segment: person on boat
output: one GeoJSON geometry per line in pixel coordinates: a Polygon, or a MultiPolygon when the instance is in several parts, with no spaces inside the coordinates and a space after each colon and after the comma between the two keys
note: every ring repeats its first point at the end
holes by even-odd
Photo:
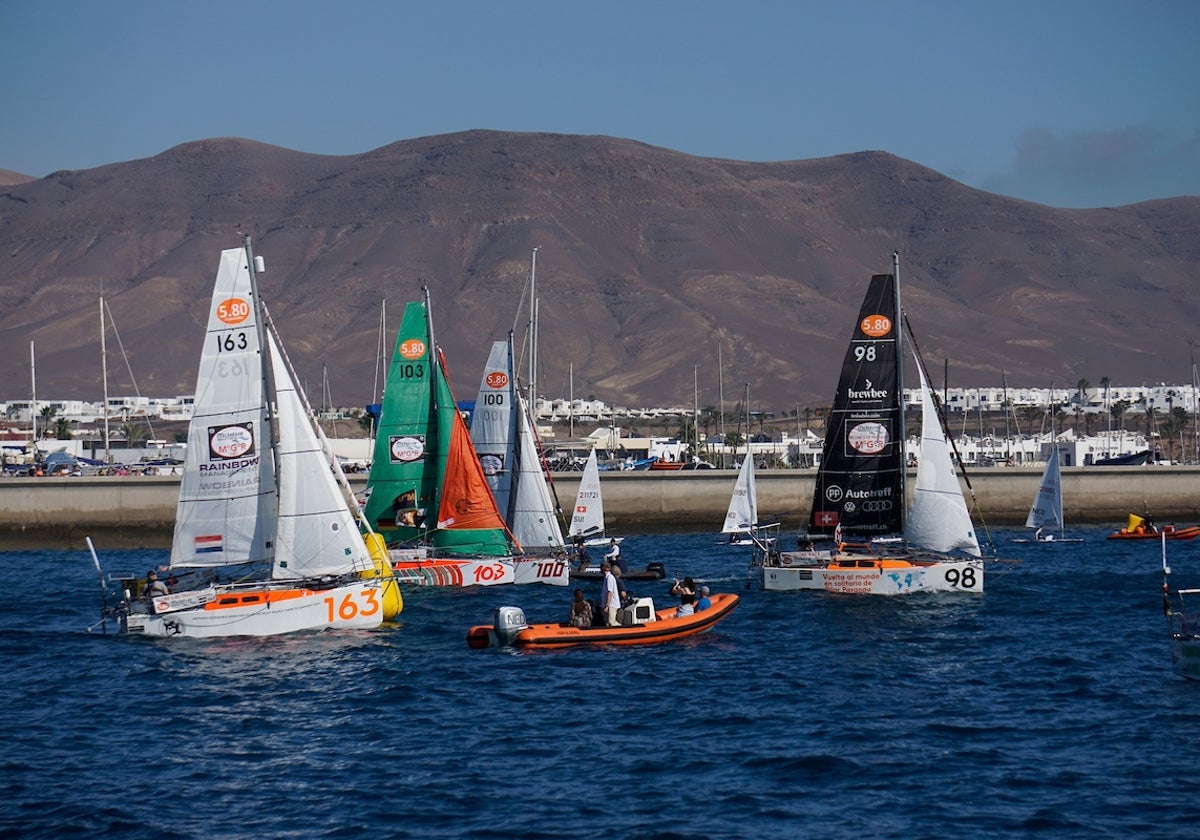
{"type": "Polygon", "coordinates": [[[170,594],[166,584],[158,579],[157,572],[152,569],[147,572],[146,582],[143,588],[141,597],[148,600],[160,596],[170,594]]]}
{"type": "Polygon", "coordinates": [[[593,618],[593,614],[591,604],[584,597],[583,589],[575,589],[571,609],[569,620],[569,625],[581,629],[587,629],[591,627],[593,618]]]}
{"type": "Polygon", "coordinates": [[[613,567],[607,560],[601,563],[603,578],[603,584],[601,601],[603,617],[607,626],[619,626],[618,613],[620,606],[620,593],[617,580],[612,571],[613,567]]]}
{"type": "Polygon", "coordinates": [[[710,590],[709,586],[705,585],[700,587],[697,598],[694,605],[695,612],[699,612],[712,606],[710,598],[710,590]]]}
{"type": "Polygon", "coordinates": [[[574,556],[578,563],[581,571],[587,568],[590,564],[590,558],[585,543],[583,535],[576,535],[573,539],[574,556]]]}
{"type": "Polygon", "coordinates": [[[693,615],[696,610],[694,602],[695,598],[694,594],[684,592],[681,596],[681,603],[676,612],[676,617],[680,617],[693,615]]]}
{"type": "Polygon", "coordinates": [[[696,587],[694,581],[691,577],[685,577],[682,582],[677,578],[669,593],[676,596],[690,595],[694,597],[696,592],[696,587]]]}
{"type": "Polygon", "coordinates": [[[628,574],[628,569],[627,562],[621,557],[621,549],[615,538],[610,539],[609,551],[604,555],[604,559],[620,569],[622,574],[628,574]]]}

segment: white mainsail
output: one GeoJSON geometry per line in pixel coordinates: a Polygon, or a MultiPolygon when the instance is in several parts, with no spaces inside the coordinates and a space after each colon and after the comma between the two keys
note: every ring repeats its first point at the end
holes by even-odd
{"type": "Polygon", "coordinates": [[[266,333],[271,360],[278,414],[279,508],[273,575],[275,579],[300,578],[367,570],[373,566],[359,530],[335,477],[330,455],[321,444],[312,419],[273,333],[266,333]]]}
{"type": "Polygon", "coordinates": [[[521,394],[514,389],[516,405],[517,465],[509,526],[520,545],[527,549],[563,549],[564,542],[534,433],[527,404],[521,394]]]}
{"type": "Polygon", "coordinates": [[[733,490],[722,532],[732,534],[749,532],[757,523],[758,519],[754,465],[752,456],[747,452],[733,490]]]}
{"type": "Polygon", "coordinates": [[[950,447],[941,424],[925,375],[918,362],[922,397],[922,426],[919,462],[913,496],[905,527],[905,537],[912,544],[934,551],[947,552],[959,549],[972,556],[981,557],[981,552],[954,466],[950,447]]]}
{"type": "Polygon", "coordinates": [[[171,567],[213,567],[242,562],[272,560],[277,501],[273,459],[267,426],[258,302],[254,299],[246,249],[240,248],[222,251],[200,364],[178,503],[170,563],[171,567]]]}
{"type": "Polygon", "coordinates": [[[589,537],[602,535],[604,531],[604,517],[597,460],[594,448],[590,453],[583,472],[577,494],[569,535],[573,538],[577,536],[589,537]]]}
{"type": "Polygon", "coordinates": [[[503,515],[508,511],[513,482],[513,470],[516,462],[513,408],[511,396],[514,390],[513,384],[511,345],[509,341],[495,341],[493,345],[483,373],[470,427],[471,439],[496,502],[497,508],[503,515]]]}
{"type": "Polygon", "coordinates": [[[1031,507],[1025,525],[1031,528],[1043,528],[1062,529],[1064,525],[1062,507],[1063,503],[1061,481],[1060,457],[1057,445],[1053,444],[1041,481],[1038,492],[1031,507]]]}

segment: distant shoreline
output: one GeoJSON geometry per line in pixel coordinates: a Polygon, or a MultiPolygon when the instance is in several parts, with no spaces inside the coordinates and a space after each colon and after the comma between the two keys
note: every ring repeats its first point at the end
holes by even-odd
{"type": "MultiPolygon", "coordinates": [[[[172,536],[179,481],[178,476],[112,477],[11,478],[0,480],[0,550],[84,549],[86,536],[105,548],[168,549],[172,536]]],[[[615,533],[652,533],[720,530],[736,476],[732,469],[690,472],[605,472],[601,479],[608,530],[615,533]]],[[[1151,511],[1159,522],[1200,523],[1200,466],[1140,466],[1063,468],[1064,512],[1068,525],[1107,523],[1119,528],[1129,514],[1151,511]]],[[[977,526],[1022,526],[1040,481],[1041,469],[992,467],[973,470],[970,479],[984,522],[967,496],[977,526]]],[[[761,521],[781,521],[784,533],[798,529],[811,504],[815,470],[760,470],[756,480],[761,521]]],[[[553,473],[553,483],[560,507],[569,513],[579,484],[580,473],[553,473]]],[[[356,491],[364,488],[365,476],[350,479],[356,491]]]]}

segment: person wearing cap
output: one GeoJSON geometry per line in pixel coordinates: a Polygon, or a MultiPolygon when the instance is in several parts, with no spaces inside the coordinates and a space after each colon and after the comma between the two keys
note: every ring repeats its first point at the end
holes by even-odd
{"type": "Polygon", "coordinates": [[[166,584],[158,579],[157,572],[152,569],[147,572],[146,582],[142,591],[142,598],[147,599],[151,599],[158,596],[170,594],[166,584]]]}
{"type": "Polygon", "coordinates": [[[601,599],[602,612],[607,626],[619,626],[618,613],[621,601],[617,580],[612,571],[612,563],[603,560],[600,567],[604,577],[601,599]]]}
{"type": "Polygon", "coordinates": [[[620,569],[620,573],[624,575],[628,573],[628,568],[627,563],[622,557],[621,550],[619,545],[615,538],[611,538],[609,551],[605,554],[603,559],[609,561],[611,564],[620,569]]]}
{"type": "Polygon", "coordinates": [[[695,613],[711,607],[710,592],[710,588],[706,585],[702,585],[699,590],[697,598],[694,607],[695,613]]]}

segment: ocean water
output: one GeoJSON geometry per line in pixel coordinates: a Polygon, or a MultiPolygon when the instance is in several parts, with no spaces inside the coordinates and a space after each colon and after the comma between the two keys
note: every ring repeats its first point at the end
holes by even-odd
{"type": "MultiPolygon", "coordinates": [[[[1080,529],[1084,544],[1045,546],[1012,543],[1017,529],[996,532],[1003,556],[1023,560],[989,572],[985,595],[921,595],[895,599],[761,591],[746,586],[747,550],[720,546],[714,534],[629,536],[623,546],[631,562],[662,559],[672,574],[699,576],[744,596],[739,609],[707,635],[655,647],[553,651],[469,650],[464,633],[502,604],[522,605],[532,621],[562,618],[571,590],[538,586],[410,591],[399,623],[378,631],[200,642],[127,638],[85,632],[98,614],[100,586],[86,552],[0,553],[7,584],[0,592],[0,704],[5,716],[0,754],[0,836],[156,838],[552,838],[594,836],[641,838],[944,837],[1195,837],[1200,831],[1193,790],[1200,722],[1200,686],[1171,675],[1161,604],[1158,544],[1106,542],[1103,529],[1080,529]]],[[[103,551],[105,569],[138,571],[164,559],[162,552],[103,551]]],[[[1178,572],[1200,567],[1200,542],[1169,545],[1178,572]]],[[[666,604],[669,581],[630,587],[666,604]]]]}

